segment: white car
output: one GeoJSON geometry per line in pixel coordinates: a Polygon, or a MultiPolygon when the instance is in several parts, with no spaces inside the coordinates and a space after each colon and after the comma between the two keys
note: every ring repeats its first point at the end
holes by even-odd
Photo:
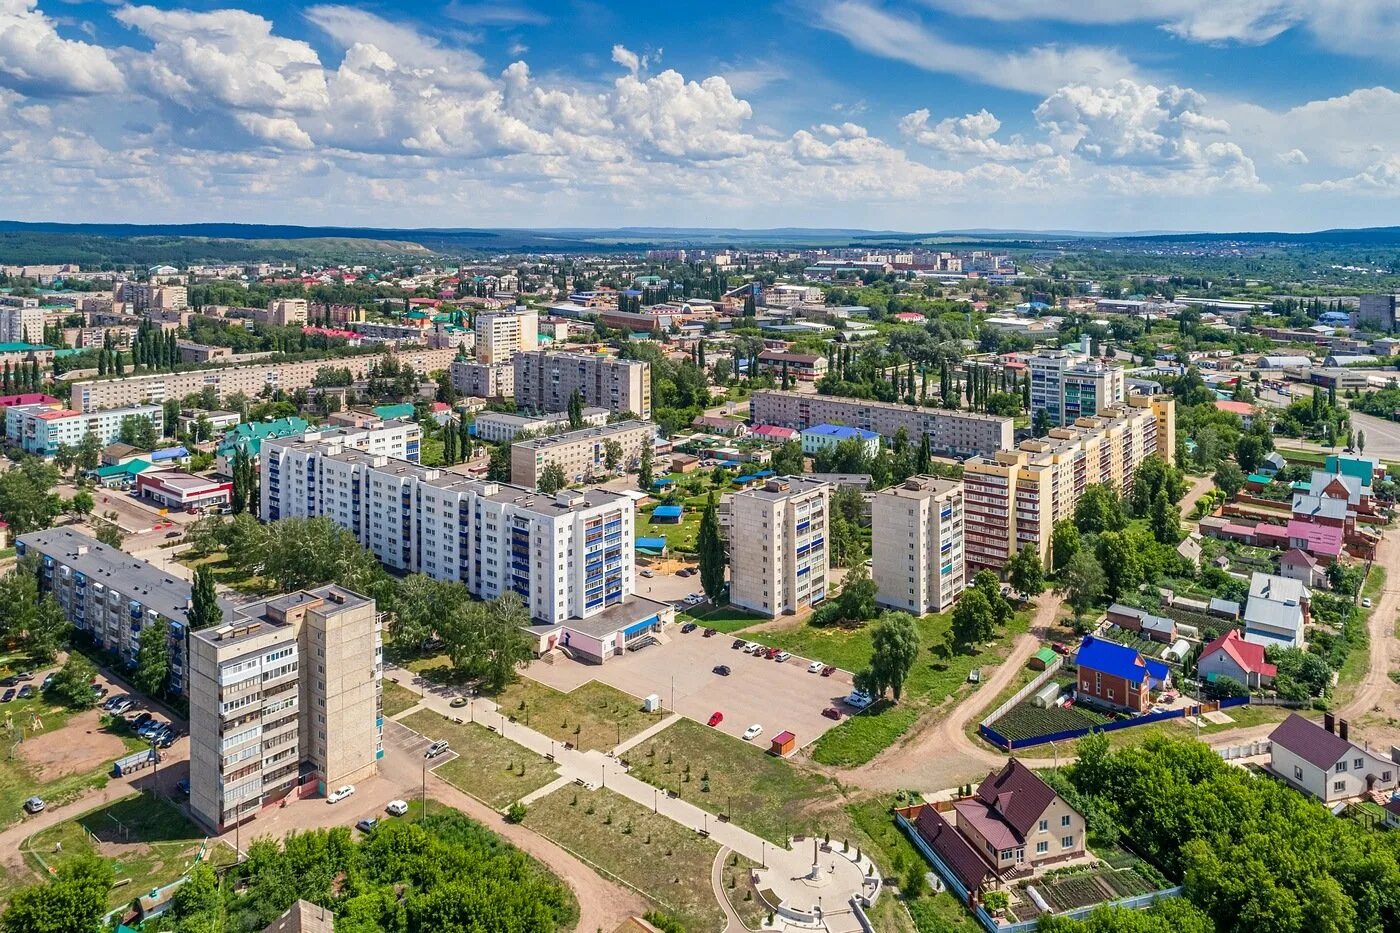
{"type": "Polygon", "coordinates": [[[858,709],[863,709],[869,706],[873,703],[873,698],[867,694],[860,691],[854,691],[843,700],[846,704],[858,709]]]}
{"type": "Polygon", "coordinates": [[[1372,599],[1368,597],[1363,597],[1361,601],[1362,608],[1368,608],[1368,609],[1372,607],[1372,599]]]}
{"type": "Polygon", "coordinates": [[[791,654],[785,651],[780,651],[773,659],[779,663],[784,663],[791,658],[791,654]]]}
{"type": "Polygon", "coordinates": [[[763,727],[759,724],[753,724],[744,731],[742,738],[746,741],[751,741],[763,733],[763,727]]]}
{"type": "Polygon", "coordinates": [[[822,671],[824,664],[820,661],[812,661],[806,670],[810,673],[819,673],[822,671]]]}
{"type": "Polygon", "coordinates": [[[327,801],[330,805],[347,798],[355,793],[355,789],[354,785],[345,785],[328,794],[327,801]]]}
{"type": "Polygon", "coordinates": [[[748,654],[752,654],[760,649],[762,646],[757,643],[749,642],[744,645],[743,653],[748,654]]]}
{"type": "Polygon", "coordinates": [[[408,812],[408,805],[405,800],[396,799],[389,802],[386,806],[386,812],[393,816],[402,816],[408,812]]]}

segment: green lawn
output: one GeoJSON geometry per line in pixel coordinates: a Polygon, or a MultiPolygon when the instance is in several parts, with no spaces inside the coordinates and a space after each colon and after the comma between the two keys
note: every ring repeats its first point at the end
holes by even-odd
{"type": "Polygon", "coordinates": [[[260,576],[249,576],[230,562],[227,553],[219,550],[205,556],[192,558],[183,555],[176,560],[192,569],[205,565],[209,567],[217,584],[246,595],[266,595],[272,591],[274,584],[260,576]]]}
{"type": "Polygon", "coordinates": [[[471,723],[456,724],[432,710],[422,709],[400,720],[404,725],[429,738],[447,740],[458,757],[439,766],[435,773],[460,789],[496,808],[501,809],[557,778],[557,768],[553,763],[479,724],[471,723]]]}
{"type": "Polygon", "coordinates": [[[383,680],[382,710],[384,718],[391,718],[418,704],[422,698],[419,694],[389,679],[383,680]]]}
{"type": "Polygon", "coordinates": [[[759,929],[767,915],[767,909],[759,898],[750,881],[752,869],[759,867],[759,863],[753,861],[733,851],[726,859],[722,871],[724,892],[732,907],[747,927],[752,930],[759,929]]]}
{"type": "Polygon", "coordinates": [[[695,551],[701,516],[701,512],[688,509],[684,511],[680,522],[651,522],[651,507],[639,513],[635,531],[637,537],[665,537],[669,551],[691,553],[695,551]]]}
{"type": "Polygon", "coordinates": [[[611,791],[566,787],[531,805],[523,824],[575,853],[597,867],[645,893],[663,911],[676,917],[689,932],[722,930],[725,919],[711,888],[711,870],[719,848],[714,842],[611,791]]]}
{"type": "Polygon", "coordinates": [[[769,621],[767,617],[745,611],[729,605],[714,607],[703,603],[701,607],[679,613],[680,617],[694,621],[706,627],[712,627],[723,633],[733,633],[762,622],[769,621]]]}
{"type": "Polygon", "coordinates": [[[594,680],[566,694],[527,678],[522,678],[504,689],[496,698],[502,714],[516,719],[541,733],[584,750],[608,750],[662,719],[665,713],[643,713],[641,700],[594,680]]]}
{"type": "Polygon", "coordinates": [[[678,790],[681,797],[714,814],[728,814],[734,823],[783,846],[792,834],[808,834],[823,827],[811,808],[832,790],[828,779],[800,769],[753,746],[688,719],[682,719],[626,753],[626,760],[633,776],[666,790],[678,790]]]}
{"type": "Polygon", "coordinates": [[[96,836],[104,854],[113,862],[117,885],[109,892],[108,903],[115,908],[157,887],[175,880],[193,865],[205,842],[205,834],[169,802],[143,794],[133,794],[32,835],[25,845],[26,857],[34,867],[42,872],[43,865],[54,868],[83,854],[100,852],[92,837],[96,836]]]}
{"type": "MultiPolygon", "coordinates": [[[[974,653],[945,652],[952,613],[931,614],[918,619],[922,652],[905,684],[905,694],[899,704],[877,704],[861,714],[849,717],[817,740],[813,747],[813,760],[826,765],[855,766],[867,762],[902,736],[928,707],[938,705],[951,696],[972,691],[966,677],[973,667],[992,668],[1005,658],[1015,637],[1029,629],[1029,611],[1018,612],[993,644],[974,653]]],[[[871,635],[874,624],[852,629],[838,627],[816,628],[805,624],[792,629],[755,633],[752,640],[778,646],[798,656],[818,659],[850,671],[860,671],[867,666],[872,653],[871,635]]]]}

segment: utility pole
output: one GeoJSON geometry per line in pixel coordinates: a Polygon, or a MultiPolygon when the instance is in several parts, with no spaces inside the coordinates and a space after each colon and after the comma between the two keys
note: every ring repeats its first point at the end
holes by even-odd
{"type": "Polygon", "coordinates": [[[424,758],[422,764],[422,781],[420,795],[420,805],[421,809],[420,816],[420,821],[426,814],[426,765],[427,759],[424,758]]]}

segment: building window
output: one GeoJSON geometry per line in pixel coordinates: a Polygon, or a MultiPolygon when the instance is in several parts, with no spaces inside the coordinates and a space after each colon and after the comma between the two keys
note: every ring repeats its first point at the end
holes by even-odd
{"type": "Polygon", "coordinates": [[[1043,819],[1039,821],[1039,832],[1043,833],[1048,831],[1048,820],[1043,819]]]}
{"type": "Polygon", "coordinates": [[[1364,760],[1361,758],[1355,758],[1353,761],[1353,770],[1360,771],[1364,769],[1364,760]]]}
{"type": "Polygon", "coordinates": [[[1000,860],[1005,861],[1010,860],[1013,856],[1013,850],[1002,850],[1000,854],[1000,860]]]}
{"type": "Polygon", "coordinates": [[[1072,819],[1070,815],[1067,814],[1062,816],[1061,821],[1061,827],[1070,827],[1072,819]]]}
{"type": "Polygon", "coordinates": [[[1062,837],[1062,849],[1070,849],[1074,848],[1075,842],[1075,837],[1072,835],[1062,837]]]}
{"type": "Polygon", "coordinates": [[[1347,770],[1347,764],[1345,760],[1337,762],[1334,768],[1335,773],[1345,773],[1347,770]]]}
{"type": "Polygon", "coordinates": [[[1345,791],[1345,781],[1340,780],[1333,783],[1333,791],[1339,793],[1345,791]]]}
{"type": "Polygon", "coordinates": [[[1303,779],[1303,772],[1300,766],[1295,766],[1294,770],[1295,774],[1295,780],[1302,781],[1303,779]]]}
{"type": "Polygon", "coordinates": [[[1047,854],[1048,852],[1049,845],[1048,841],[1041,841],[1036,844],[1036,854],[1047,854]]]}

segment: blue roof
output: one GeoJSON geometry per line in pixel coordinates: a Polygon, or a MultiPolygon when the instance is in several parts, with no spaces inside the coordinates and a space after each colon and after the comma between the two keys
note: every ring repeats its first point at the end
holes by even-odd
{"type": "Polygon", "coordinates": [[[821,424],[806,429],[801,433],[834,438],[840,440],[859,439],[868,441],[880,437],[876,432],[867,431],[843,425],[821,424]]]}
{"type": "Polygon", "coordinates": [[[652,514],[653,519],[658,518],[679,518],[682,514],[682,506],[676,505],[660,505],[655,508],[652,514]]]}
{"type": "Polygon", "coordinates": [[[718,466],[729,468],[737,467],[741,464],[739,461],[728,459],[718,461],[718,466]]]}
{"type": "Polygon", "coordinates": [[[675,485],[675,481],[669,478],[664,477],[653,480],[653,487],[661,487],[675,485]]]}
{"type": "Polygon", "coordinates": [[[183,445],[154,451],[150,455],[150,461],[157,462],[164,460],[185,458],[190,456],[189,452],[183,445]]]}
{"type": "Polygon", "coordinates": [[[654,551],[660,551],[665,550],[668,540],[664,537],[635,537],[635,548],[654,551]]]}
{"type": "Polygon", "coordinates": [[[1144,670],[1152,680],[1164,681],[1169,673],[1165,664],[1144,658],[1133,648],[1087,635],[1083,640],[1076,656],[1076,665],[1123,678],[1130,682],[1141,682],[1144,670]]]}
{"type": "Polygon", "coordinates": [[[756,478],[768,478],[776,475],[773,470],[763,470],[752,474],[756,478]]]}

